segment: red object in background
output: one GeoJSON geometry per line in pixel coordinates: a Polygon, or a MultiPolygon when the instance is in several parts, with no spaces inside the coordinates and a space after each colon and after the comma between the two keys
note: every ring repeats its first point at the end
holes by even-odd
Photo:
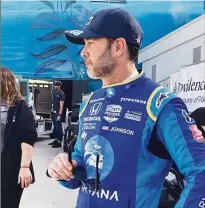
{"type": "Polygon", "coordinates": [[[191,131],[194,139],[198,142],[200,142],[205,141],[204,136],[203,138],[202,132],[198,129],[196,125],[192,125],[190,126],[189,127],[189,128],[191,131]]]}

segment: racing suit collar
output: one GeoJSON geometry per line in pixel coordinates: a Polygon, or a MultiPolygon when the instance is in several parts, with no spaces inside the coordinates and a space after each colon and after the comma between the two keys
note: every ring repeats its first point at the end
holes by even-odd
{"type": "Polygon", "coordinates": [[[102,88],[114,87],[115,86],[124,85],[131,82],[136,80],[141,77],[144,73],[142,70],[139,74],[138,71],[136,71],[123,81],[123,82],[110,85],[102,86],[102,88]]]}
{"type": "Polygon", "coordinates": [[[137,70],[133,73],[122,82],[123,83],[131,80],[135,77],[139,75],[139,72],[137,70]]]}

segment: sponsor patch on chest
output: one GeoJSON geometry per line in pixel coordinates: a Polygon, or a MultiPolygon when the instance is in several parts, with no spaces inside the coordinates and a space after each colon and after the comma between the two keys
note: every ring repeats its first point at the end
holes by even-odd
{"type": "Polygon", "coordinates": [[[124,116],[125,119],[136,121],[140,122],[142,117],[142,113],[140,112],[133,111],[127,110],[127,111],[124,116]]]}
{"type": "Polygon", "coordinates": [[[113,104],[107,106],[103,116],[104,120],[105,120],[110,123],[114,122],[119,120],[119,118],[121,115],[122,110],[122,106],[113,104]]]}

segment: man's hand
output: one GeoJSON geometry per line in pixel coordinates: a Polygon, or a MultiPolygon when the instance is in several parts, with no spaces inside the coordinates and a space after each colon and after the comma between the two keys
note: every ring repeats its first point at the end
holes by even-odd
{"type": "Polygon", "coordinates": [[[58,116],[57,119],[57,121],[60,121],[61,120],[61,116],[58,116]]]}
{"type": "Polygon", "coordinates": [[[77,162],[73,160],[71,165],[68,160],[68,154],[66,153],[60,153],[55,157],[53,161],[50,165],[48,169],[48,173],[50,177],[54,178],[56,180],[64,180],[69,181],[74,178],[73,174],[72,173],[72,169],[77,166],[77,162]]]}

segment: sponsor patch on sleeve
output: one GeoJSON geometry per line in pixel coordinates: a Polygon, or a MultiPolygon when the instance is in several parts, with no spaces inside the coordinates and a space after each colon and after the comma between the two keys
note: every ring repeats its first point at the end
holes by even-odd
{"type": "Polygon", "coordinates": [[[158,109],[161,105],[163,101],[163,100],[168,98],[168,93],[170,92],[161,92],[156,101],[156,106],[158,109]]]}
{"type": "Polygon", "coordinates": [[[190,117],[187,111],[183,109],[182,112],[183,117],[184,117],[186,122],[190,124],[191,124],[195,123],[194,119],[190,117]]]}

